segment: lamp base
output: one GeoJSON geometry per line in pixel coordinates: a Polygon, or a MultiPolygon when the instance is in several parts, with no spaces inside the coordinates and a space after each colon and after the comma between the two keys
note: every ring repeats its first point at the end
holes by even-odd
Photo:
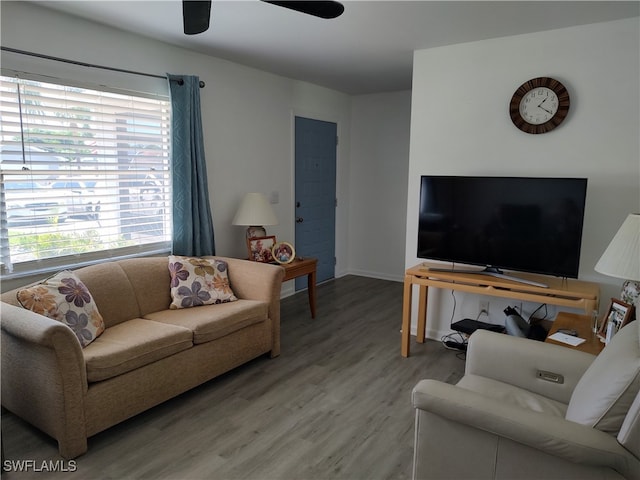
{"type": "Polygon", "coordinates": [[[626,280],[623,284],[621,292],[621,300],[626,303],[635,306],[635,314],[637,319],[640,306],[640,282],[631,280],[626,280]]]}
{"type": "Polygon", "coordinates": [[[264,227],[260,226],[248,226],[246,232],[246,237],[247,239],[252,238],[262,237],[266,236],[266,231],[264,227]]]}

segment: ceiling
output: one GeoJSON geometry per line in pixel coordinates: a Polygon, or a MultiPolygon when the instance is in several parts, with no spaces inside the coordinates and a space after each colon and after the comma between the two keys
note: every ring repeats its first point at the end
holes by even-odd
{"type": "Polygon", "coordinates": [[[411,89],[413,51],[447,45],[640,16],[640,2],[584,1],[495,1],[344,1],[345,13],[336,19],[324,20],[255,0],[213,1],[211,27],[206,33],[193,36],[185,36],[182,29],[182,9],[180,0],[155,0],[121,1],[74,0],[70,1],[38,1],[34,3],[213,56],[292,78],[310,82],[350,94],[362,94],[411,89]]]}

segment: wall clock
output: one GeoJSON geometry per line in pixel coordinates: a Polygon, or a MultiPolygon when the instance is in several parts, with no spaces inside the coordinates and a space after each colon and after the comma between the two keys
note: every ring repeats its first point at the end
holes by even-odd
{"type": "Polygon", "coordinates": [[[546,133],[556,128],[567,116],[570,104],[570,98],[567,89],[561,82],[549,77],[538,77],[523,83],[512,96],[509,108],[511,118],[515,126],[524,132],[531,134],[537,134],[546,133]]]}

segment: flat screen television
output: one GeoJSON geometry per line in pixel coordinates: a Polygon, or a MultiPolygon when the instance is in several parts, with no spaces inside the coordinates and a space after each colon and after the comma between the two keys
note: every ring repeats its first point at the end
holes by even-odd
{"type": "Polygon", "coordinates": [[[587,179],[575,178],[452,176],[425,176],[421,177],[417,254],[420,258],[486,267],[486,273],[501,275],[508,270],[574,278],[578,277],[587,183],[587,179]]]}

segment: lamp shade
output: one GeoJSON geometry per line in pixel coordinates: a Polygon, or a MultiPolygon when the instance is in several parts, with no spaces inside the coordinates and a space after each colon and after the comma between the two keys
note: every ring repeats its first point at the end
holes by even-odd
{"type": "Polygon", "coordinates": [[[595,271],[611,276],[628,280],[640,281],[640,214],[629,214],[595,266],[595,271]]]}
{"type": "Polygon", "coordinates": [[[252,226],[278,225],[278,221],[274,211],[263,194],[259,193],[247,193],[243,199],[232,222],[233,225],[252,226]]]}

